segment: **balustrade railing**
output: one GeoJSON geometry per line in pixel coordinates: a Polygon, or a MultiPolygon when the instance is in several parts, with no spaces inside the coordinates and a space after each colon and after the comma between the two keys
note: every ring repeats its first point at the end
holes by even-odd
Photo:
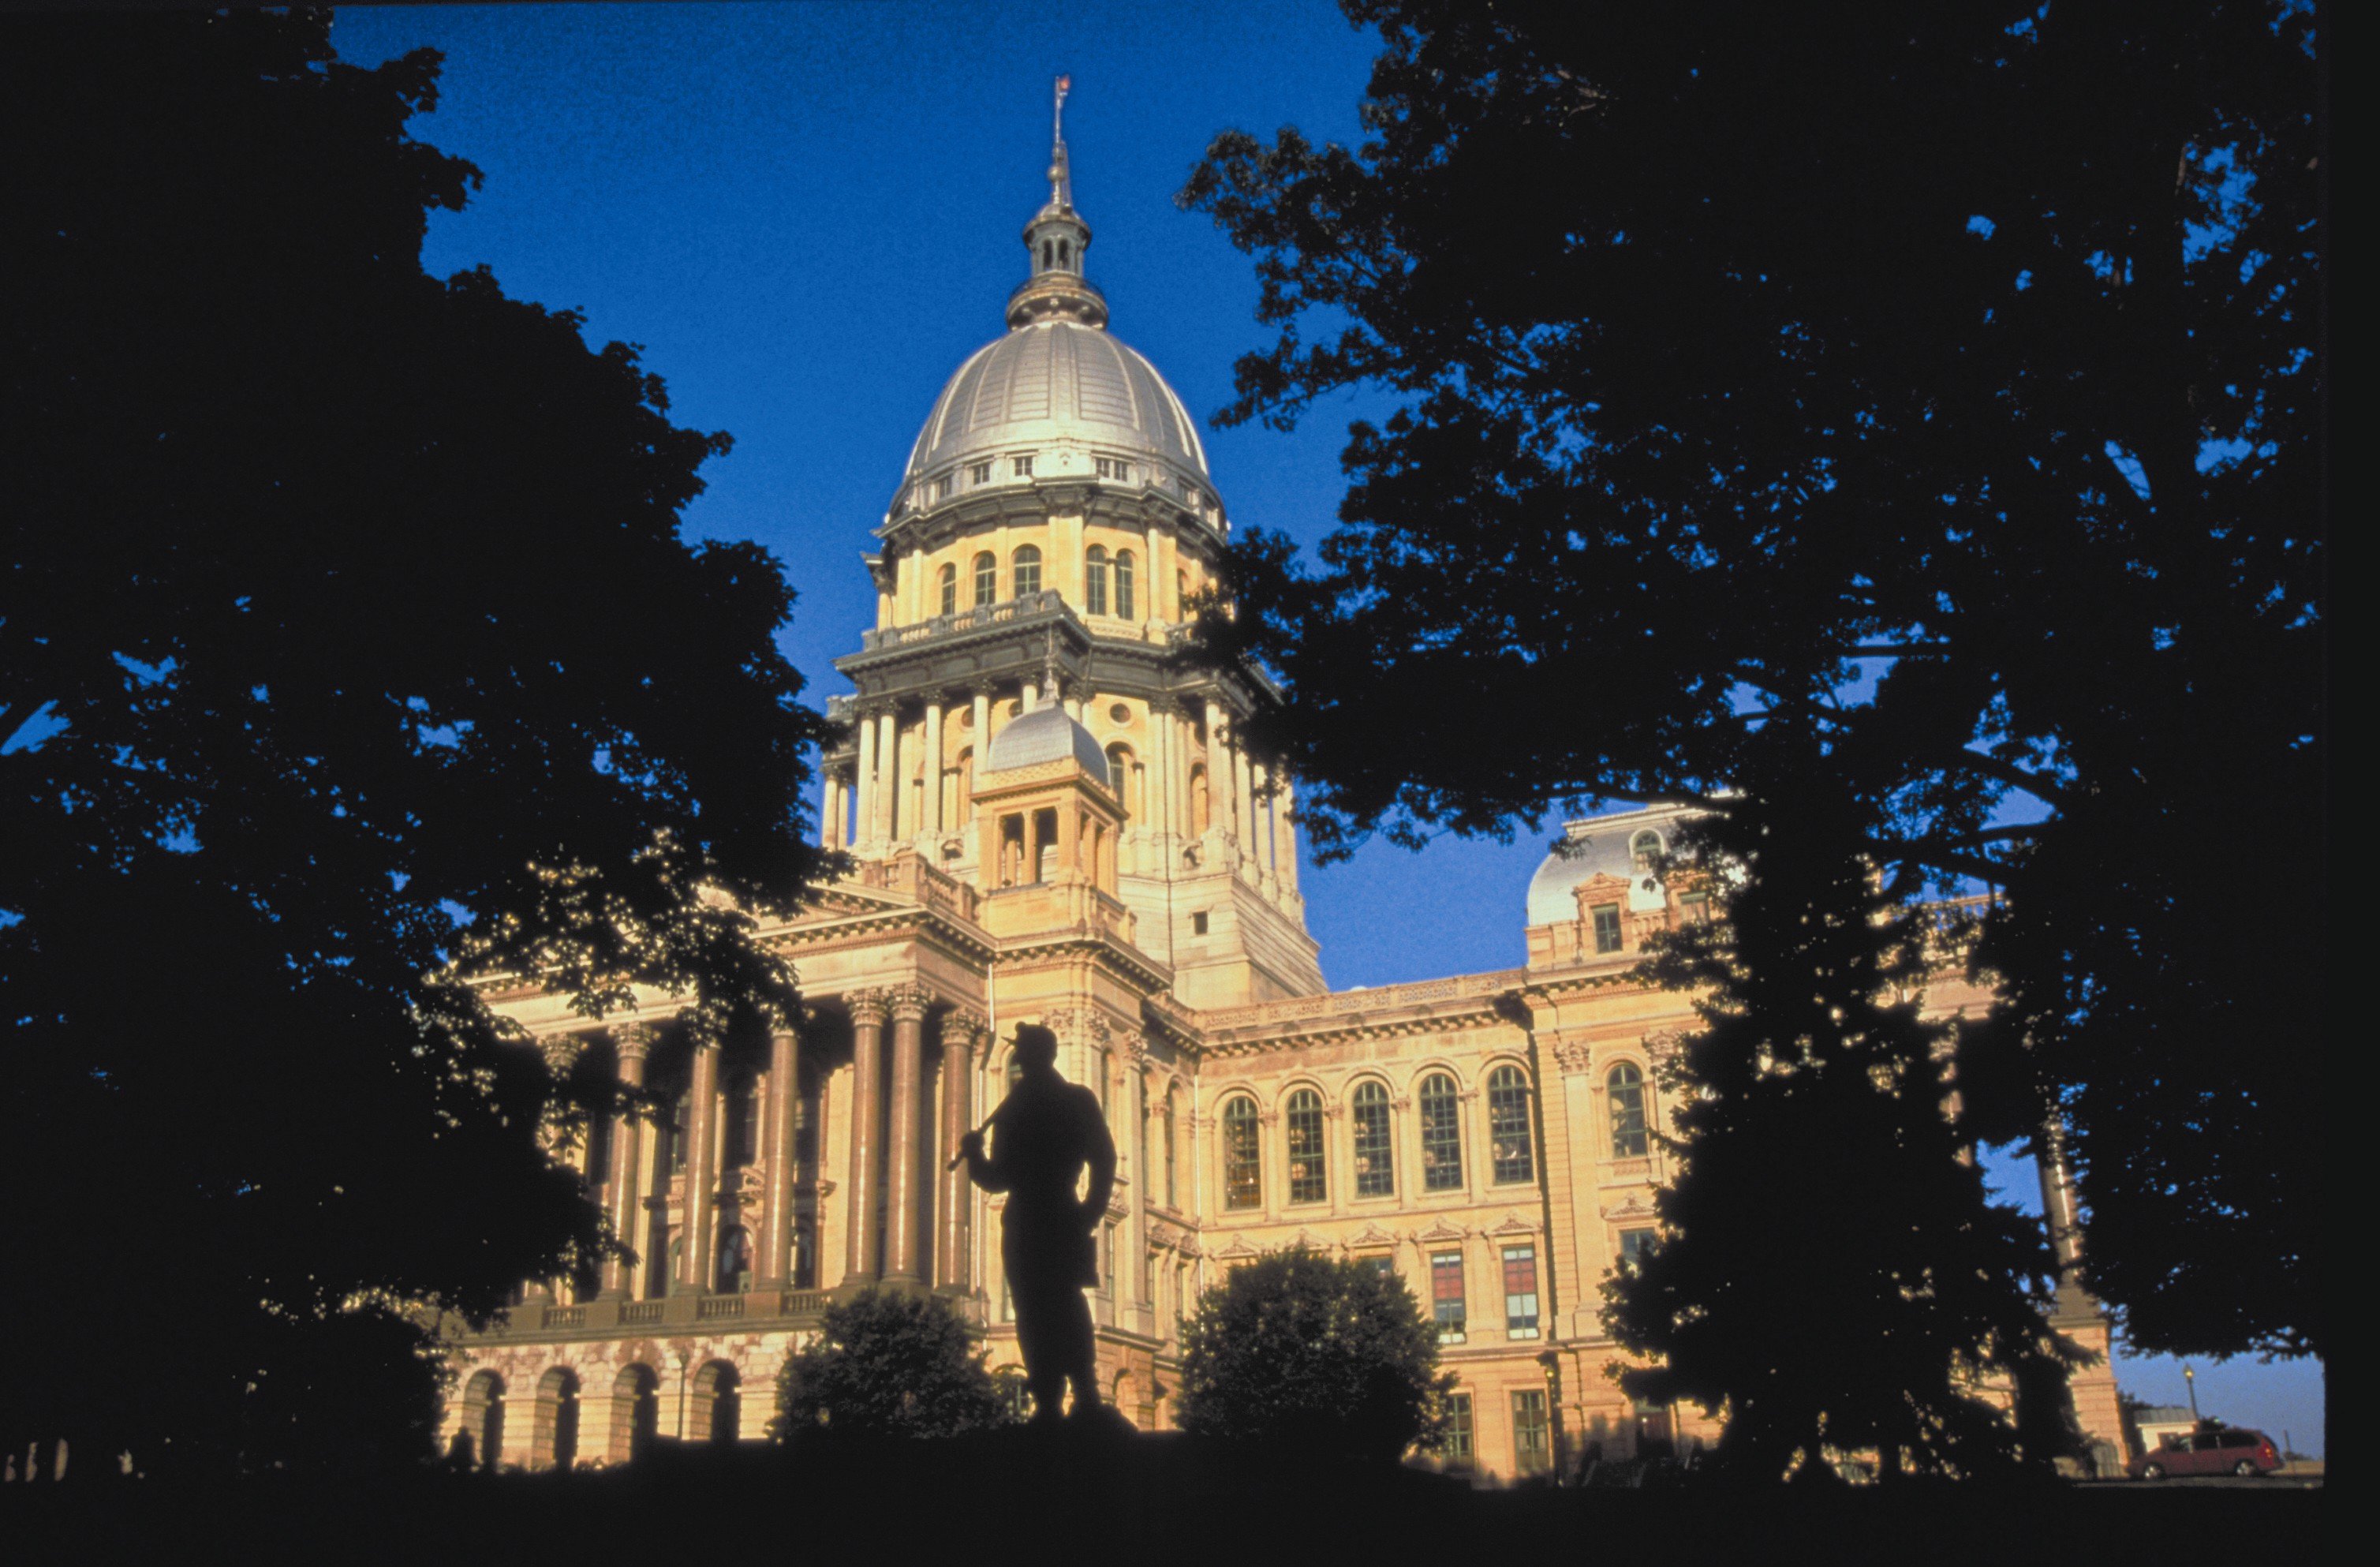
{"type": "Polygon", "coordinates": [[[1044,619],[1075,619],[1057,590],[1046,589],[908,625],[862,632],[863,650],[871,653],[986,628],[1044,619]]]}

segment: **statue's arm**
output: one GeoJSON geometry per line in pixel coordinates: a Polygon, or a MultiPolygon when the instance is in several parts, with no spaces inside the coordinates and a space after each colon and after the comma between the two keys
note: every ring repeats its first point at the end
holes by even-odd
{"type": "Polygon", "coordinates": [[[1081,1090],[1087,1125],[1087,1156],[1090,1168],[1090,1184],[1085,1199],[1084,1215],[1087,1224],[1095,1226],[1104,1215],[1112,1194],[1117,1159],[1115,1144],[1094,1095],[1087,1088],[1081,1090]]]}
{"type": "MultiPolygon", "coordinates": [[[[961,1140],[960,1152],[966,1161],[969,1178],[978,1186],[990,1193],[1004,1193],[1012,1187],[1010,1178],[995,1158],[987,1155],[982,1133],[971,1131],[961,1140]]],[[[997,1135],[999,1116],[996,1112],[989,1124],[997,1135]]]]}

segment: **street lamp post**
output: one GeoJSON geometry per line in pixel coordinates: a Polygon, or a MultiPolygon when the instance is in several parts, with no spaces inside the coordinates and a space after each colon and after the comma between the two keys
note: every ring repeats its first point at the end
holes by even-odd
{"type": "Polygon", "coordinates": [[[2186,1364],[2182,1367],[2193,1424],[2198,1424],[2201,1418],[2195,1394],[2193,1368],[2186,1364]]]}

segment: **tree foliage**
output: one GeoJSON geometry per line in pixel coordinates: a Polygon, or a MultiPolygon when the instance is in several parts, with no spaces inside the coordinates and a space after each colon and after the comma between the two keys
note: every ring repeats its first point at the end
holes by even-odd
{"type": "Polygon", "coordinates": [[[1779,721],[1765,727],[1744,760],[1745,792],[1682,834],[1695,873],[1726,889],[1725,919],[1658,937],[1647,977],[1696,993],[1704,1025],[1663,1071],[1674,1101],[1675,1179],[1656,1197],[1663,1236],[1642,1263],[1612,1279],[1603,1318],[1618,1342],[1659,1362],[1621,1375],[1634,1395],[1665,1404],[1688,1399],[1727,1417],[1718,1457],[1740,1480],[1770,1484],[1799,1464],[1824,1465],[1823,1448],[1878,1451],[1885,1473],[2008,1474],[2026,1456],[2046,1464],[2058,1451],[2020,1455],[2017,1433],[1984,1386],[1991,1379],[2062,1406],[2061,1367],[2082,1355],[2047,1327],[2044,1308],[2053,1260],[2038,1223],[1992,1200],[1949,1113],[1951,1026],[1924,1016],[1925,990],[1958,926],[1885,896],[1867,856],[1875,805],[1833,787],[1811,728],[1779,721]]]}
{"type": "Polygon", "coordinates": [[[2292,1],[1803,6],[1345,0],[1382,38],[1356,149],[1223,134],[1182,194],[1256,258],[1272,346],[1244,359],[1228,420],[1293,421],[1333,392],[1368,387],[1394,411],[1352,427],[1341,523],[1306,564],[1279,534],[1248,533],[1232,555],[1236,617],[1203,623],[1213,657],[1257,656],[1281,674],[1282,699],[1247,735],[1305,780],[1304,817],[1326,854],[1378,827],[1408,844],[1440,827],[1482,833],[1612,798],[1710,801],[1743,768],[1749,735],[1774,712],[1817,725],[1832,777],[1879,806],[1869,848],[1897,893],[1986,883],[2008,893],[1977,950],[2005,988],[1998,1028],[1968,1037],[1961,1078],[1976,1131],[1998,1142],[2065,1116],[2094,1232],[2090,1277],[2143,1349],[2306,1352],[2322,1346],[2321,941],[2298,923],[2241,917],[2239,886],[2262,844],[2319,817],[2322,736],[2322,149],[2313,8],[2292,1]]]}
{"type": "Polygon", "coordinates": [[[1179,1422],[1183,1429],[1269,1446],[1303,1455],[1391,1462],[1415,1447],[1432,1449],[1443,1439],[1451,1376],[1439,1372],[1436,1333],[1402,1280],[1365,1263],[1293,1248],[1235,1268],[1222,1283],[1206,1291],[1184,1330],[1179,1422]]]}
{"type": "Polygon", "coordinates": [[[872,1288],[825,1311],[819,1337],[787,1360],[779,1378],[776,1439],[818,1429],[834,1437],[946,1438],[1010,1423],[1009,1406],[985,1365],[987,1351],[971,1340],[964,1322],[941,1295],[872,1288]]]}
{"type": "Polygon", "coordinates": [[[436,281],[419,263],[429,212],[460,208],[478,171],[406,134],[435,100],[434,53],[359,69],[334,59],[326,12],[11,17],[0,45],[0,134],[12,151],[0,252],[11,296],[0,331],[0,1021],[7,1043],[0,1247],[30,1270],[0,1309],[12,1356],[7,1426],[21,1440],[66,1434],[152,1461],[161,1444],[276,1463],[357,1422],[324,1367],[403,1368],[433,1307],[484,1318],[528,1279],[584,1269],[612,1244],[578,1181],[540,1145],[612,1107],[591,1075],[560,1079],[469,978],[534,974],[598,1015],[645,986],[690,997],[693,1027],[712,1037],[789,1006],[792,974],[752,941],[753,913],[787,910],[816,864],[801,829],[802,749],[821,729],[774,641],[793,601],[776,561],[748,543],[688,544],[679,518],[726,438],[679,428],[632,347],[586,345],[577,315],[508,299],[484,271],[436,281]]]}

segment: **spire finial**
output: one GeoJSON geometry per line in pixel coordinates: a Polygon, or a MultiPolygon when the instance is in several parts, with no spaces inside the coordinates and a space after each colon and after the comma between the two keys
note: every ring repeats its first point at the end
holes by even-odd
{"type": "Polygon", "coordinates": [[[1071,87],[1071,75],[1062,74],[1055,79],[1053,92],[1053,141],[1052,161],[1049,171],[1052,204],[1062,209],[1071,209],[1071,186],[1067,154],[1062,134],[1062,109],[1071,87]]]}

